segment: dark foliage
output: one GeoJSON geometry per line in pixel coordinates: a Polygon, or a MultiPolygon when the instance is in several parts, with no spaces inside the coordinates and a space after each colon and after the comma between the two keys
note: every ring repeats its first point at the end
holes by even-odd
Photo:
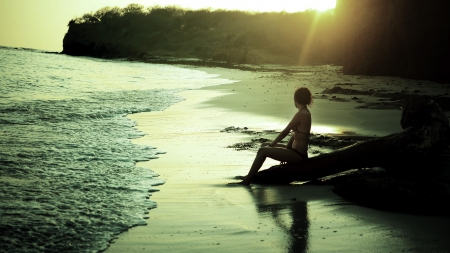
{"type": "Polygon", "coordinates": [[[355,75],[370,75],[399,76],[414,79],[426,79],[446,83],[450,81],[450,21],[448,17],[450,12],[450,1],[446,0],[420,1],[416,0],[337,0],[335,10],[337,14],[343,46],[343,73],[355,75]]]}
{"type": "Polygon", "coordinates": [[[335,16],[333,11],[323,12],[309,11],[293,13],[280,12],[260,13],[237,11],[203,9],[199,10],[188,10],[172,6],[164,7],[146,7],[136,4],[131,4],[124,8],[112,7],[105,7],[93,13],[86,14],[69,22],[69,29],[64,39],[64,45],[63,53],[74,55],[84,55],[107,58],[126,57],[166,56],[183,57],[193,57],[203,59],[210,59],[232,63],[282,63],[289,64],[306,63],[311,64],[340,63],[341,56],[340,52],[341,44],[336,42],[338,35],[335,31],[335,16]]]}

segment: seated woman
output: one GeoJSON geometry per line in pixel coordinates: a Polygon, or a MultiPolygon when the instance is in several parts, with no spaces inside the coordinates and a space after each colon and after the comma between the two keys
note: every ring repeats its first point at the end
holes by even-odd
{"type": "Polygon", "coordinates": [[[254,177],[262,166],[267,157],[283,162],[290,163],[300,163],[308,159],[308,144],[310,135],[311,123],[311,115],[308,109],[312,102],[312,95],[309,89],[305,87],[297,89],[294,94],[294,104],[298,110],[286,127],[271,143],[264,145],[259,149],[251,167],[246,177],[241,182],[229,184],[233,184],[249,185],[254,177]],[[289,134],[292,129],[293,134],[286,146],[279,144],[277,144],[289,134]]]}

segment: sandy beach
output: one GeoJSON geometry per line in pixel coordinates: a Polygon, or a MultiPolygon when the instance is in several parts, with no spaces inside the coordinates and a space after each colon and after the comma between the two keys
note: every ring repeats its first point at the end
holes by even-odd
{"type": "MultiPolygon", "coordinates": [[[[146,136],[132,141],[137,144],[149,145],[167,153],[147,162],[140,162],[138,166],[153,169],[166,183],[157,187],[160,191],[151,193],[150,199],[156,202],[158,207],[149,211],[147,225],[133,228],[119,236],[105,252],[330,252],[450,252],[450,242],[448,238],[449,217],[404,214],[381,211],[357,205],[334,194],[331,186],[304,185],[300,182],[285,186],[265,185],[253,185],[249,187],[230,187],[225,184],[235,181],[234,176],[246,174],[256,154],[251,150],[238,151],[227,146],[250,140],[256,136],[238,132],[226,132],[220,131],[231,126],[249,129],[253,131],[282,130],[295,112],[293,93],[297,87],[306,86],[313,92],[315,100],[311,111],[313,119],[312,133],[372,136],[382,136],[401,131],[399,109],[355,109],[369,104],[373,108],[390,103],[375,96],[334,95],[322,95],[323,91],[338,84],[351,89],[414,93],[434,95],[448,94],[449,86],[432,82],[389,77],[342,76],[337,66],[306,67],[294,73],[266,72],[255,72],[216,68],[194,68],[237,82],[229,84],[185,91],[178,93],[184,100],[163,111],[134,114],[128,116],[146,136]]],[[[275,165],[277,161],[267,160],[262,169],[275,165]]],[[[310,155],[319,148],[311,146],[310,155]]],[[[274,134],[266,134],[264,138],[274,138],[274,134]]]]}

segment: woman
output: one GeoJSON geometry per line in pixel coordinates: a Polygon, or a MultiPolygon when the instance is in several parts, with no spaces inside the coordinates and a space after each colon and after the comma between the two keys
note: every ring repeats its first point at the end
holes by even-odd
{"type": "Polygon", "coordinates": [[[309,158],[307,152],[311,126],[311,115],[308,109],[312,102],[312,95],[309,89],[305,87],[296,89],[294,96],[294,101],[295,105],[298,110],[292,119],[286,127],[271,143],[265,144],[259,149],[247,176],[240,182],[230,184],[236,184],[249,185],[256,174],[263,164],[267,157],[283,162],[292,163],[300,163],[309,158]],[[292,129],[293,133],[287,145],[277,144],[289,134],[292,129]]]}

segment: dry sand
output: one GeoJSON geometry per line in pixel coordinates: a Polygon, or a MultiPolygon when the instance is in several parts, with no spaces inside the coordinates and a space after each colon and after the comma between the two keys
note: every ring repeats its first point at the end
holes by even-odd
{"type": "MultiPolygon", "coordinates": [[[[252,72],[215,68],[196,68],[222,77],[240,81],[236,83],[186,91],[179,93],[185,100],[172,106],[164,111],[129,115],[147,135],[132,142],[153,146],[168,152],[157,159],[137,164],[155,170],[166,183],[158,187],[160,191],[150,197],[159,206],[149,212],[148,225],[130,229],[113,242],[106,252],[318,252],[445,252],[450,251],[450,241],[448,237],[450,218],[434,216],[420,216],[380,211],[356,205],[334,194],[331,186],[319,186],[296,184],[281,186],[253,185],[249,187],[230,187],[225,184],[235,181],[234,176],[246,174],[255,154],[250,150],[236,151],[226,146],[249,140],[253,137],[242,133],[226,133],[220,131],[228,126],[245,127],[254,130],[282,130],[295,112],[292,95],[296,87],[307,86],[315,93],[319,93],[337,83],[353,83],[354,89],[373,89],[412,90],[421,89],[431,94],[444,93],[449,90],[442,85],[430,82],[405,80],[400,78],[343,76],[337,71],[339,67],[319,66],[289,75],[282,75],[276,72],[252,72]]],[[[320,99],[321,94],[315,94],[316,98],[312,110],[314,133],[335,133],[350,132],[361,135],[380,136],[402,131],[399,123],[401,110],[355,109],[359,101],[377,101],[377,97],[361,97],[352,101],[353,96],[341,95],[337,97],[349,101],[343,102],[320,99]]],[[[278,163],[268,159],[263,169],[278,163]]]]}

